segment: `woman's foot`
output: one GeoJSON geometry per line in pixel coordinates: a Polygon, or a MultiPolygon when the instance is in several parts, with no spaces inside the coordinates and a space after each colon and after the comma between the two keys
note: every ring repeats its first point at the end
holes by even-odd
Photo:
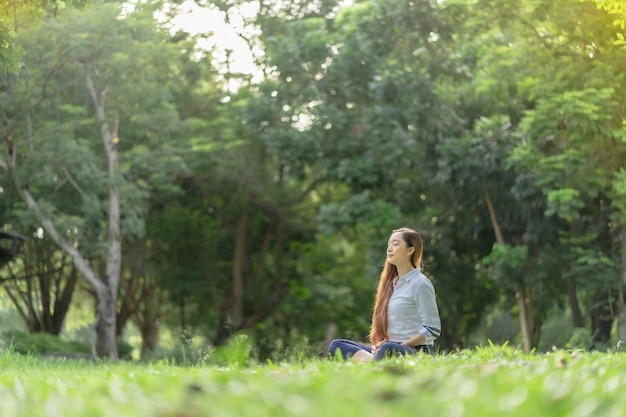
{"type": "Polygon", "coordinates": [[[374,355],[364,350],[358,350],[350,359],[354,362],[360,363],[369,362],[374,358],[374,355]]]}

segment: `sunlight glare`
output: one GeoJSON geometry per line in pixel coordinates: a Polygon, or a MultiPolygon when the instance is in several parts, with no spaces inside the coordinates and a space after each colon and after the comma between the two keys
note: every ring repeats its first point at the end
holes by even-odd
{"type": "Polygon", "coordinates": [[[245,20],[256,15],[255,5],[243,6],[236,15],[232,16],[230,24],[226,23],[224,13],[214,8],[200,6],[193,1],[188,0],[181,4],[179,13],[172,21],[175,30],[182,30],[192,35],[206,35],[205,39],[199,41],[199,47],[208,50],[213,50],[213,55],[217,62],[225,65],[229,58],[230,71],[253,75],[256,71],[252,54],[248,45],[238,34],[246,30],[245,25],[245,20]]]}

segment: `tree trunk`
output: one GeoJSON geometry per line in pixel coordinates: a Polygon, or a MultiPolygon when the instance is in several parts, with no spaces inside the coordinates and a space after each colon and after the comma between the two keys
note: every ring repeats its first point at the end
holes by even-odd
{"type": "MultiPolygon", "coordinates": [[[[576,282],[573,276],[571,276],[570,270],[570,266],[566,264],[565,277],[566,293],[568,297],[570,308],[572,314],[573,324],[575,328],[584,328],[584,320],[577,295],[577,287],[576,282]]],[[[581,227],[580,220],[574,219],[571,224],[570,231],[572,237],[579,237],[581,227]]]]}
{"type": "Polygon", "coordinates": [[[531,324],[528,319],[529,317],[527,306],[525,288],[521,285],[516,293],[516,298],[518,303],[519,311],[519,317],[521,329],[524,352],[529,353],[532,347],[531,338],[531,324]]]}
{"type": "MultiPolygon", "coordinates": [[[[49,332],[55,335],[60,335],[64,320],[69,310],[75,287],[77,282],[78,274],[76,268],[72,267],[71,271],[67,276],[65,285],[60,295],[58,292],[54,302],[54,307],[51,319],[52,326],[49,332]]],[[[61,285],[60,280],[57,285],[57,289],[61,285]]]]}
{"type": "Polygon", "coordinates": [[[151,353],[153,353],[156,348],[158,344],[159,336],[159,327],[158,322],[155,318],[154,320],[149,320],[140,327],[140,331],[142,339],[142,343],[141,358],[145,359],[149,357],[151,353]]]}
{"type": "Polygon", "coordinates": [[[94,344],[94,354],[98,357],[104,357],[116,360],[118,359],[118,353],[116,339],[116,298],[109,287],[105,285],[97,296],[95,331],[96,336],[94,344]]]}
{"type": "Polygon", "coordinates": [[[116,339],[116,306],[121,270],[121,237],[120,220],[121,216],[120,205],[119,176],[118,147],[119,140],[118,133],[118,121],[116,117],[112,129],[108,125],[105,109],[105,103],[108,86],[104,86],[101,91],[97,91],[92,81],[91,76],[87,74],[86,85],[93,102],[100,128],[100,133],[107,160],[108,176],[109,181],[108,192],[108,248],[105,271],[106,279],[103,290],[97,291],[98,297],[98,308],[96,324],[96,351],[99,357],[109,357],[113,359],[118,359],[116,339]]]}
{"type": "Polygon", "coordinates": [[[249,216],[247,211],[244,211],[239,218],[236,226],[235,245],[235,251],[233,265],[233,297],[231,314],[232,326],[232,330],[236,330],[240,329],[244,322],[243,299],[245,286],[244,281],[244,274],[246,261],[247,247],[246,249],[248,222],[249,216]]]}
{"type": "Polygon", "coordinates": [[[122,337],[124,328],[133,315],[137,313],[138,305],[141,301],[136,298],[141,290],[138,287],[139,281],[143,279],[141,277],[128,276],[120,282],[120,288],[118,291],[118,309],[116,317],[116,334],[118,338],[122,337]]]}
{"type": "Polygon", "coordinates": [[[186,308],[186,302],[184,297],[180,296],[178,301],[179,315],[179,321],[181,333],[182,334],[186,333],[187,329],[186,308]]]}
{"type": "Polygon", "coordinates": [[[593,306],[591,310],[592,338],[593,349],[603,349],[607,347],[607,344],[610,340],[611,331],[614,319],[613,312],[614,303],[610,300],[611,296],[609,291],[603,290],[599,290],[594,293],[593,300],[593,306]]]}
{"type": "Polygon", "coordinates": [[[626,343],[626,305],[625,303],[626,299],[625,295],[626,287],[626,224],[621,229],[621,250],[620,271],[621,283],[619,295],[619,301],[618,330],[618,337],[622,343],[626,343]]]}
{"type": "Polygon", "coordinates": [[[225,344],[231,334],[231,329],[230,320],[228,314],[221,314],[219,324],[215,335],[211,343],[215,346],[221,346],[225,344]]]}
{"type": "Polygon", "coordinates": [[[139,329],[142,339],[141,359],[147,359],[155,350],[159,341],[159,317],[165,316],[169,315],[163,306],[168,298],[166,294],[162,292],[155,280],[148,276],[144,276],[142,280],[142,284],[140,292],[141,294],[138,301],[139,306],[134,309],[133,317],[133,321],[139,329]]]}
{"type": "Polygon", "coordinates": [[[577,296],[576,285],[575,279],[565,271],[567,275],[565,280],[566,286],[566,292],[567,294],[571,312],[572,314],[573,324],[575,328],[584,328],[584,319],[582,314],[577,296]]]}
{"type": "Polygon", "coordinates": [[[52,323],[51,318],[52,313],[51,304],[52,302],[50,290],[51,286],[50,280],[50,276],[47,274],[42,274],[37,277],[37,282],[39,286],[40,299],[41,315],[41,330],[45,332],[52,327],[52,323]]]}
{"type": "Polygon", "coordinates": [[[325,356],[329,354],[330,353],[328,350],[330,344],[333,339],[334,339],[338,329],[338,326],[333,322],[328,322],[326,325],[326,333],[324,343],[324,350],[323,352],[325,356]]]}

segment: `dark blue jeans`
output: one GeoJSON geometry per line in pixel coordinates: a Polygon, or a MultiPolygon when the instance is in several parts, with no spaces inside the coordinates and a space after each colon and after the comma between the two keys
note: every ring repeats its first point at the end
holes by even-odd
{"type": "MultiPolygon", "coordinates": [[[[396,356],[412,355],[421,351],[429,354],[433,354],[433,348],[429,345],[422,345],[414,347],[404,346],[397,342],[384,342],[376,352],[374,356],[374,360],[380,360],[384,358],[396,356]]],[[[332,357],[336,357],[339,351],[342,359],[347,359],[353,356],[358,350],[364,350],[371,353],[371,347],[360,343],[345,339],[334,339],[329,346],[329,352],[332,357]]]]}

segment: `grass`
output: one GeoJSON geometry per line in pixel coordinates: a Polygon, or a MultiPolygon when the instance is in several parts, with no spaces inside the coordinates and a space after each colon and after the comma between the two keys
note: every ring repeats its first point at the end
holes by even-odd
{"type": "Polygon", "coordinates": [[[514,416],[621,417],[626,409],[626,353],[555,352],[548,354],[526,355],[513,348],[492,346],[432,357],[422,355],[367,364],[344,363],[318,359],[289,364],[178,367],[164,363],[144,364],[129,362],[115,363],[59,360],[20,355],[9,350],[0,355],[0,416],[22,417],[107,416],[193,417],[286,416],[320,417],[329,416],[408,416],[421,415],[455,417],[468,416],[514,416]]]}

